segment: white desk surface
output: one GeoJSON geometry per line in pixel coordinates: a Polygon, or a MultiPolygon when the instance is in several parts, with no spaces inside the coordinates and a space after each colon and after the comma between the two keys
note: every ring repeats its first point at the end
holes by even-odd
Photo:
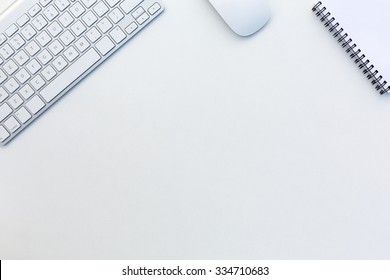
{"type": "Polygon", "coordinates": [[[390,258],[390,202],[390,146],[386,144],[390,137],[390,98],[378,95],[310,11],[313,1],[270,0],[274,18],[263,31],[248,39],[238,38],[226,27],[206,0],[165,0],[166,12],[156,21],[68,94],[55,106],[8,145],[0,150],[0,259],[343,259],[390,258]]]}

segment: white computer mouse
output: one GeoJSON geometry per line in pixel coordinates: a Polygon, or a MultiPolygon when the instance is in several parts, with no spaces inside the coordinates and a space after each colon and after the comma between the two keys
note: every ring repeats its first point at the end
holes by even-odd
{"type": "Polygon", "coordinates": [[[269,6],[266,0],[209,0],[209,1],[224,20],[231,29],[236,33],[241,36],[250,36],[258,31],[269,21],[271,14],[269,6]]]}

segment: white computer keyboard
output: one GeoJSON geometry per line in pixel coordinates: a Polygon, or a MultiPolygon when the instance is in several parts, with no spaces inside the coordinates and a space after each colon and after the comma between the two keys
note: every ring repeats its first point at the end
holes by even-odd
{"type": "Polygon", "coordinates": [[[162,12],[164,8],[159,0],[20,0],[0,16],[0,145],[5,145],[82,79],[162,12]]]}

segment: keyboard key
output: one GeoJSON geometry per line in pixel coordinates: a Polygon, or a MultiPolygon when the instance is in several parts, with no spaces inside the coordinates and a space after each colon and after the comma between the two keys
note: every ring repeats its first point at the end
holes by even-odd
{"type": "Polygon", "coordinates": [[[70,66],[56,79],[41,91],[41,95],[45,100],[46,102],[50,102],[57,96],[62,92],[71,84],[75,81],[87,71],[95,64],[99,61],[101,57],[98,54],[94,49],[91,49],[82,56],[75,62],[70,66]]]}
{"type": "Polygon", "coordinates": [[[29,57],[24,50],[21,50],[20,52],[15,55],[15,59],[17,63],[21,66],[23,66],[29,59],[29,57]]]}
{"type": "Polygon", "coordinates": [[[20,93],[25,100],[27,100],[34,94],[34,90],[32,89],[30,85],[26,84],[28,85],[26,85],[20,89],[19,93],[20,93]]]}
{"type": "Polygon", "coordinates": [[[78,21],[74,24],[73,24],[71,28],[75,35],[78,36],[79,36],[86,31],[86,27],[84,25],[81,21],[78,21]]]}
{"type": "Polygon", "coordinates": [[[23,101],[21,97],[17,94],[13,95],[9,100],[10,101],[8,101],[11,106],[15,109],[19,108],[23,103],[23,101]]]}
{"type": "Polygon", "coordinates": [[[4,34],[0,34],[0,46],[4,44],[5,43],[7,39],[4,34]]]}
{"type": "Polygon", "coordinates": [[[19,129],[21,125],[19,123],[13,116],[8,119],[8,120],[4,122],[4,126],[12,133],[13,133],[19,129]]]}
{"type": "Polygon", "coordinates": [[[0,102],[2,102],[8,97],[8,93],[1,87],[0,88],[0,102]]]}
{"type": "Polygon", "coordinates": [[[106,18],[104,18],[104,19],[100,21],[97,25],[98,25],[98,27],[102,33],[105,33],[113,27],[112,23],[106,18]]]}
{"type": "Polygon", "coordinates": [[[51,0],[40,0],[40,4],[44,7],[45,7],[51,2],[53,1],[51,0]]]}
{"type": "Polygon", "coordinates": [[[75,39],[75,37],[70,33],[71,32],[67,30],[67,31],[64,32],[60,37],[60,39],[65,46],[67,46],[71,44],[75,39]]]}
{"type": "Polygon", "coordinates": [[[0,55],[6,60],[11,57],[14,53],[14,51],[10,46],[9,44],[6,44],[0,48],[0,55]]]}
{"type": "Polygon", "coordinates": [[[146,22],[149,18],[149,16],[146,12],[143,14],[139,17],[138,17],[137,21],[139,25],[141,25],[146,22]]]}
{"type": "Polygon", "coordinates": [[[25,40],[18,34],[16,34],[10,41],[10,43],[15,50],[19,50],[21,47],[25,45],[25,40]]]}
{"type": "Polygon", "coordinates": [[[48,23],[46,20],[47,19],[44,19],[42,15],[38,15],[32,22],[33,26],[39,31],[43,29],[48,23]]]}
{"type": "Polygon", "coordinates": [[[51,21],[56,18],[59,14],[59,13],[56,8],[52,5],[51,5],[43,12],[46,17],[49,21],[51,21]]]}
{"type": "Polygon", "coordinates": [[[38,97],[40,96],[34,96],[26,105],[27,109],[33,114],[35,115],[36,114],[45,106],[45,103],[38,97]]]}
{"type": "Polygon", "coordinates": [[[4,126],[12,133],[13,133],[18,130],[21,126],[17,120],[16,120],[12,115],[9,119],[4,122],[4,126]]]}
{"type": "Polygon", "coordinates": [[[77,41],[76,41],[75,45],[76,47],[81,53],[88,49],[88,48],[90,45],[90,43],[83,37],[81,38],[77,41]]]}
{"type": "Polygon", "coordinates": [[[136,19],[142,15],[144,12],[145,14],[145,10],[141,7],[137,8],[132,14],[132,16],[136,19]]]}
{"type": "Polygon", "coordinates": [[[96,3],[96,0],[82,0],[83,4],[88,8],[89,8],[94,4],[96,3]]]}
{"type": "Polygon", "coordinates": [[[36,77],[31,80],[31,83],[34,89],[38,91],[39,90],[45,85],[45,81],[43,79],[40,75],[37,75],[36,77]]]}
{"type": "Polygon", "coordinates": [[[79,55],[79,54],[73,46],[69,48],[63,53],[64,55],[68,60],[70,62],[74,61],[79,55]]]}
{"type": "Polygon", "coordinates": [[[43,47],[44,47],[51,41],[51,37],[49,35],[46,31],[44,31],[38,35],[36,39],[39,44],[43,47]]]}
{"type": "Polygon", "coordinates": [[[36,59],[31,60],[29,63],[28,63],[26,67],[32,75],[34,75],[41,69],[41,65],[38,63],[36,59]]]}
{"type": "Polygon", "coordinates": [[[59,18],[60,23],[66,28],[67,27],[72,23],[73,23],[74,19],[70,14],[71,13],[66,12],[62,14],[59,18]]]}
{"type": "Polygon", "coordinates": [[[0,126],[0,143],[2,143],[9,138],[10,135],[6,129],[1,125],[0,126]]]}
{"type": "Polygon", "coordinates": [[[110,5],[110,7],[114,7],[120,0],[107,0],[105,1],[109,4],[107,5],[110,5]]]}
{"type": "Polygon", "coordinates": [[[34,56],[36,54],[40,51],[40,48],[36,42],[32,41],[26,46],[26,48],[27,52],[31,55],[29,56],[34,56]]]}
{"type": "Polygon", "coordinates": [[[0,70],[0,83],[3,83],[7,78],[7,76],[1,68],[0,70]]]}
{"type": "Polygon", "coordinates": [[[110,11],[109,16],[112,21],[116,24],[117,23],[122,19],[124,18],[124,14],[117,8],[115,8],[111,13],[110,11]]]}
{"type": "Polygon", "coordinates": [[[120,27],[116,27],[109,33],[112,39],[118,44],[122,42],[126,37],[126,34],[122,31],[120,27]]]}
{"type": "Polygon", "coordinates": [[[14,73],[18,70],[18,67],[12,59],[10,60],[4,65],[4,69],[7,73],[8,75],[12,75],[14,73]]]}
{"type": "Polygon", "coordinates": [[[141,0],[124,0],[120,5],[120,6],[126,14],[128,14],[137,6],[143,1],[141,0]]]}
{"type": "Polygon", "coordinates": [[[21,32],[24,37],[26,40],[30,40],[33,36],[35,36],[37,32],[35,30],[29,23],[21,32]]]}
{"type": "Polygon", "coordinates": [[[82,19],[87,26],[89,27],[93,25],[97,20],[97,18],[92,11],[90,11],[86,13],[82,18],[82,19]]]}
{"type": "Polygon", "coordinates": [[[18,27],[14,24],[12,24],[5,32],[8,37],[10,37],[16,33],[18,31],[18,27]]]}
{"type": "Polygon", "coordinates": [[[99,17],[101,17],[106,14],[109,10],[109,9],[106,4],[102,1],[100,1],[94,8],[94,10],[99,17]]]}
{"type": "Polygon", "coordinates": [[[65,46],[67,46],[75,40],[75,38],[72,33],[67,30],[67,31],[64,32],[60,37],[60,39],[65,46]]]}
{"type": "Polygon", "coordinates": [[[50,25],[49,26],[47,29],[52,36],[55,37],[61,33],[63,29],[62,28],[58,23],[56,20],[55,22],[54,22],[50,25]]]}
{"type": "Polygon", "coordinates": [[[68,64],[65,59],[61,56],[60,56],[53,61],[53,65],[56,69],[58,71],[62,71],[68,64]]]}
{"type": "Polygon", "coordinates": [[[77,3],[73,5],[70,9],[71,12],[75,18],[77,18],[81,16],[85,11],[85,9],[78,1],[77,3]]]}
{"type": "Polygon", "coordinates": [[[31,17],[33,17],[37,15],[41,10],[41,7],[37,4],[35,4],[28,12],[31,17]]]}
{"type": "Polygon", "coordinates": [[[87,38],[93,43],[94,43],[101,37],[101,33],[94,27],[86,33],[87,38]]]}
{"type": "Polygon", "coordinates": [[[4,86],[8,91],[9,92],[12,94],[13,93],[20,87],[16,80],[13,78],[9,79],[4,85],[4,86]]]}
{"type": "Polygon", "coordinates": [[[8,116],[12,113],[12,111],[11,106],[10,108],[8,104],[4,104],[0,106],[0,122],[1,122],[8,116]]]}
{"type": "Polygon", "coordinates": [[[17,21],[17,24],[20,26],[18,27],[23,27],[30,19],[28,15],[27,14],[23,14],[17,21]]]}
{"type": "Polygon", "coordinates": [[[15,76],[18,81],[22,84],[23,84],[31,77],[29,73],[24,69],[22,69],[18,72],[17,72],[15,76]]]}
{"type": "Polygon", "coordinates": [[[161,8],[162,7],[158,4],[160,3],[156,3],[152,5],[148,10],[148,12],[152,15],[153,15],[158,12],[161,8]]]}
{"type": "Polygon", "coordinates": [[[30,118],[31,120],[31,116],[29,112],[23,107],[22,108],[18,110],[15,114],[15,115],[19,121],[23,124],[25,124],[30,118]]]}
{"type": "Polygon", "coordinates": [[[138,25],[134,22],[132,22],[128,27],[127,26],[125,30],[128,34],[132,34],[138,27],[138,25]]]}
{"type": "Polygon", "coordinates": [[[64,11],[69,5],[70,7],[70,2],[67,0],[56,0],[54,3],[56,6],[60,11],[64,11]]]}
{"type": "Polygon", "coordinates": [[[64,48],[62,44],[57,40],[56,40],[48,46],[50,50],[55,56],[59,54],[64,48]]]}
{"type": "Polygon", "coordinates": [[[53,59],[52,55],[48,52],[48,50],[44,49],[46,50],[43,50],[40,54],[39,53],[37,57],[39,61],[40,61],[42,65],[46,65],[47,64],[53,59]]]}
{"type": "Polygon", "coordinates": [[[48,81],[52,80],[56,75],[56,71],[54,70],[52,66],[50,66],[50,65],[46,67],[41,73],[44,78],[48,81]]]}
{"type": "Polygon", "coordinates": [[[100,53],[104,56],[105,55],[115,47],[115,44],[106,36],[96,44],[96,47],[100,53]]]}

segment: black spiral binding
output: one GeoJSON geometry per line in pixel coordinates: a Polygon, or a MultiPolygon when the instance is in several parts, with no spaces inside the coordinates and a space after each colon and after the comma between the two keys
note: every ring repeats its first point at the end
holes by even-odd
{"type": "Polygon", "coordinates": [[[329,28],[329,30],[332,34],[346,51],[346,52],[350,54],[351,59],[355,59],[354,61],[367,77],[375,87],[377,91],[379,91],[381,95],[390,92],[390,86],[386,86],[387,82],[383,80],[383,78],[378,72],[375,68],[366,57],[349,36],[340,25],[331,14],[330,12],[327,12],[327,8],[323,6],[322,2],[318,2],[312,9],[316,16],[320,18],[321,22],[323,22],[326,28],[329,28]]]}

